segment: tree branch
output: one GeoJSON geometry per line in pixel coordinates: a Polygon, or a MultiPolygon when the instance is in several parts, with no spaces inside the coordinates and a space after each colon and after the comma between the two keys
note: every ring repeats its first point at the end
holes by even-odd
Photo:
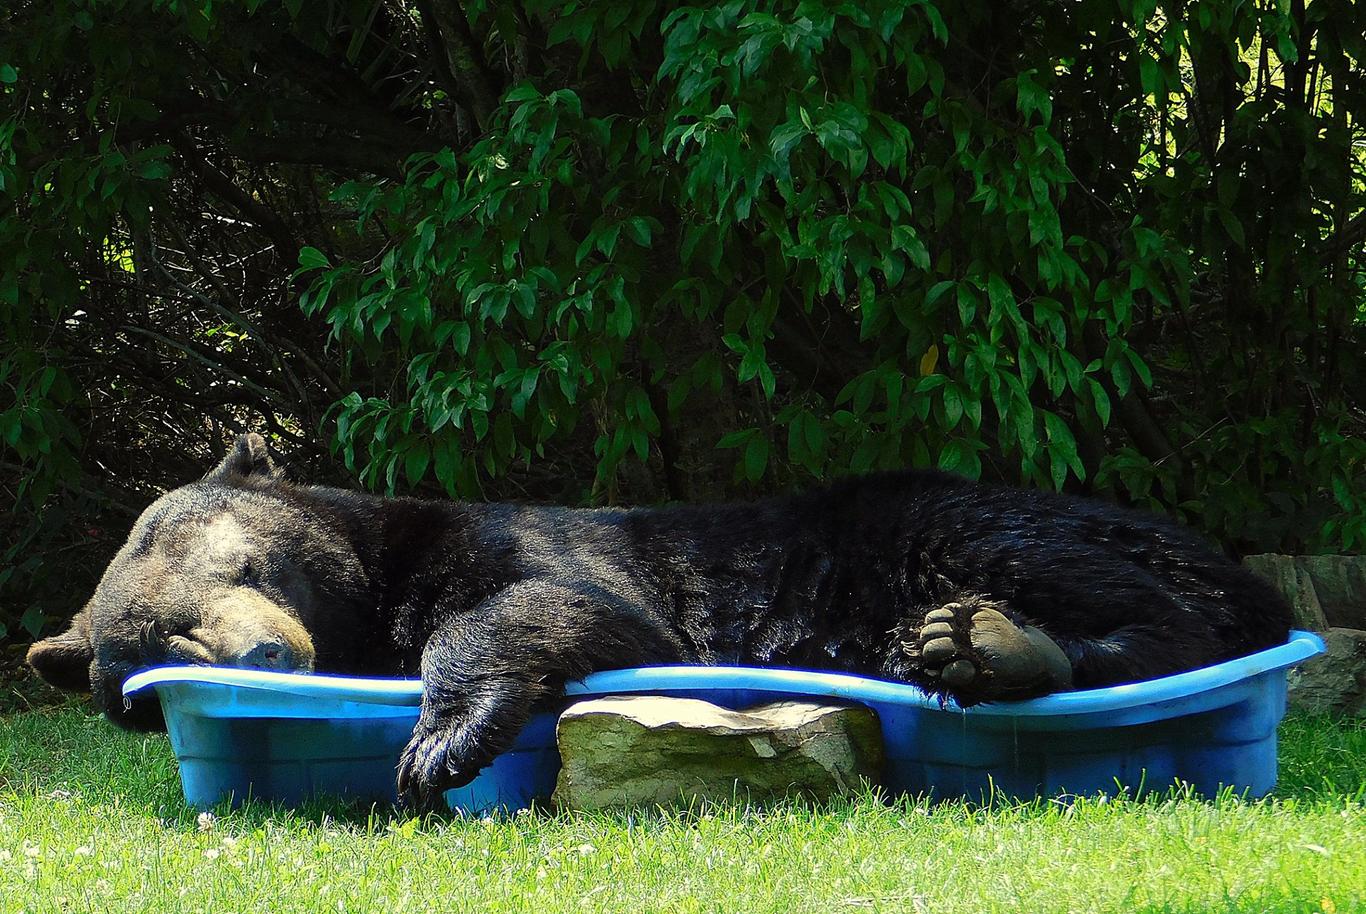
{"type": "Polygon", "coordinates": [[[286,263],[292,263],[296,260],[300,245],[287,224],[274,212],[260,203],[238,186],[234,181],[210,164],[188,138],[183,134],[173,137],[171,141],[193,173],[197,175],[212,192],[269,236],[286,263]]]}
{"type": "Polygon", "coordinates": [[[417,0],[416,5],[434,43],[438,43],[450,72],[454,77],[462,100],[472,113],[479,129],[483,130],[496,103],[498,92],[494,76],[470,27],[466,15],[456,0],[417,0]]]}
{"type": "Polygon", "coordinates": [[[285,136],[250,133],[243,136],[227,139],[227,148],[230,153],[246,161],[274,164],[289,164],[318,166],[345,173],[365,173],[378,175],[398,180],[402,175],[400,160],[405,157],[392,148],[360,140],[302,136],[285,136]]]}

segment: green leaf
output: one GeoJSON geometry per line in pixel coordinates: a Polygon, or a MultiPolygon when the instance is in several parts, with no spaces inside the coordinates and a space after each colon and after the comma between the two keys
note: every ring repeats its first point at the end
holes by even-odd
{"type": "Polygon", "coordinates": [[[808,450],[814,459],[820,460],[824,458],[826,447],[826,434],[824,426],[817,417],[808,413],[803,413],[801,417],[803,432],[808,450]]]}
{"type": "Polygon", "coordinates": [[[981,471],[980,459],[975,450],[963,441],[957,439],[947,442],[940,451],[937,462],[939,468],[949,472],[955,472],[972,479],[980,478],[981,471]]]}
{"type": "Polygon", "coordinates": [[[299,273],[331,267],[327,258],[319,249],[309,246],[305,246],[300,249],[298,257],[299,273]]]}
{"type": "Polygon", "coordinates": [[[1111,413],[1111,403],[1108,394],[1097,380],[1091,377],[1088,381],[1088,387],[1096,413],[1103,427],[1109,425],[1111,413]]]}
{"type": "Polygon", "coordinates": [[[722,437],[715,446],[719,449],[725,449],[734,448],[744,443],[757,433],[757,428],[747,428],[729,433],[722,437]]]}
{"type": "Polygon", "coordinates": [[[956,299],[961,325],[966,328],[972,323],[976,314],[977,304],[977,293],[967,282],[957,283],[957,292],[956,299]]]}
{"type": "Polygon", "coordinates": [[[755,434],[749,440],[744,452],[743,466],[746,478],[751,482],[757,482],[763,477],[769,458],[770,445],[767,437],[762,434],[755,434]]]}
{"type": "Polygon", "coordinates": [[[775,128],[770,138],[770,151],[775,158],[785,163],[792,149],[801,139],[809,134],[809,126],[799,122],[787,122],[775,128]]]}
{"type": "Polygon", "coordinates": [[[1242,224],[1234,214],[1228,208],[1220,206],[1216,208],[1218,216],[1230,239],[1240,248],[1244,248],[1246,244],[1242,224]]]}
{"type": "Polygon", "coordinates": [[[1140,69],[1140,84],[1145,95],[1153,96],[1160,104],[1165,98],[1165,89],[1164,80],[1159,61],[1147,54],[1141,54],[1139,59],[1140,69]]]}
{"type": "Polygon", "coordinates": [[[963,414],[963,399],[956,385],[948,385],[943,388],[943,397],[945,417],[945,428],[952,430],[957,426],[963,414]]]}
{"type": "Polygon", "coordinates": [[[766,361],[759,365],[759,375],[761,386],[764,392],[766,399],[772,399],[775,393],[776,387],[776,379],[774,373],[766,361]]]}
{"type": "Polygon", "coordinates": [[[931,287],[926,296],[926,304],[932,306],[947,292],[955,287],[956,283],[951,280],[945,280],[936,283],[931,287]]]}
{"type": "Polygon", "coordinates": [[[510,90],[504,97],[504,101],[508,103],[520,103],[534,100],[538,100],[542,98],[541,94],[531,83],[521,83],[510,90]]]}
{"type": "Polygon", "coordinates": [[[1052,111],[1052,102],[1046,89],[1035,81],[1036,70],[1029,70],[1019,74],[1016,79],[1017,95],[1017,108],[1027,122],[1031,114],[1038,113],[1044,127],[1050,123],[1052,111]]]}
{"type": "Polygon", "coordinates": [[[1150,369],[1146,363],[1132,347],[1126,347],[1124,354],[1129,363],[1142,382],[1145,388],[1151,388],[1153,383],[1153,378],[1150,369]]]}
{"type": "Polygon", "coordinates": [[[1117,394],[1121,399],[1128,394],[1131,383],[1131,372],[1127,361],[1120,359],[1115,359],[1110,366],[1111,375],[1117,394]]]}
{"type": "Polygon", "coordinates": [[[651,229],[649,221],[645,218],[637,216],[630,219],[626,224],[628,234],[639,247],[649,247],[651,240],[651,229]]]}
{"type": "Polygon", "coordinates": [[[415,486],[422,480],[428,466],[430,458],[429,446],[425,443],[417,443],[408,450],[405,456],[405,473],[410,486],[415,486]]]}
{"type": "Polygon", "coordinates": [[[1085,472],[1077,453],[1075,437],[1061,417],[1050,411],[1042,410],[1048,442],[1047,448],[1050,456],[1050,471],[1055,488],[1061,490],[1069,468],[1080,479],[1085,479],[1085,472]]]}

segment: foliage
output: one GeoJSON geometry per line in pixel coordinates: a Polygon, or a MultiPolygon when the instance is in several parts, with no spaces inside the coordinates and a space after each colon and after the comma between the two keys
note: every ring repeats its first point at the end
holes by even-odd
{"type": "MultiPolygon", "coordinates": [[[[6,344],[0,359],[0,460],[19,505],[10,554],[100,553],[117,540],[118,508],[189,477],[232,430],[261,424],[316,472],[328,466],[322,442],[368,487],[595,501],[706,497],[768,491],[850,471],[932,464],[992,480],[1088,492],[1173,512],[1241,551],[1358,551],[1366,542],[1366,458],[1362,406],[1366,14],[1350,1],[988,3],[753,1],[683,7],[645,1],[294,0],[213,5],[204,0],[62,0],[10,8],[0,40],[0,195],[0,310],[6,344]],[[84,541],[85,517],[111,536],[84,541]]],[[[59,615],[73,582],[41,590],[42,567],[0,583],[21,604],[59,615]]]]}

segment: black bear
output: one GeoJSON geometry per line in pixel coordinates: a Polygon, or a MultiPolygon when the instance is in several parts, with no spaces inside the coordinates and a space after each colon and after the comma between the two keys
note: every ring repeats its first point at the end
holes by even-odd
{"type": "Polygon", "coordinates": [[[366,675],[422,675],[424,690],[420,720],[398,767],[399,791],[418,804],[467,781],[509,744],[538,702],[555,697],[564,682],[597,670],[661,663],[746,664],[847,671],[908,681],[964,705],[1132,681],[1199,667],[1284,642],[1291,619],[1289,607],[1272,588],[1180,527],[1155,517],[1079,498],[983,485],[937,471],[905,471],[845,479],[820,490],[745,504],[590,510],[385,498],[285,481],[258,435],[246,435],[224,462],[200,481],[171,491],[147,508],[69,631],[33,645],[28,660],[43,677],[62,688],[92,690],[98,705],[116,723],[142,729],[162,725],[155,698],[124,705],[120,684],[139,667],[185,662],[366,675]]]}

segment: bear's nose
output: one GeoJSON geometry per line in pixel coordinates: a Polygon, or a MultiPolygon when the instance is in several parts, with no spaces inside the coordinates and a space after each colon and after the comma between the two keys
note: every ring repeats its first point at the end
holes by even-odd
{"type": "Polygon", "coordinates": [[[234,666],[271,670],[290,670],[294,668],[293,653],[287,645],[280,641],[262,641],[236,657],[233,662],[234,666]]]}

